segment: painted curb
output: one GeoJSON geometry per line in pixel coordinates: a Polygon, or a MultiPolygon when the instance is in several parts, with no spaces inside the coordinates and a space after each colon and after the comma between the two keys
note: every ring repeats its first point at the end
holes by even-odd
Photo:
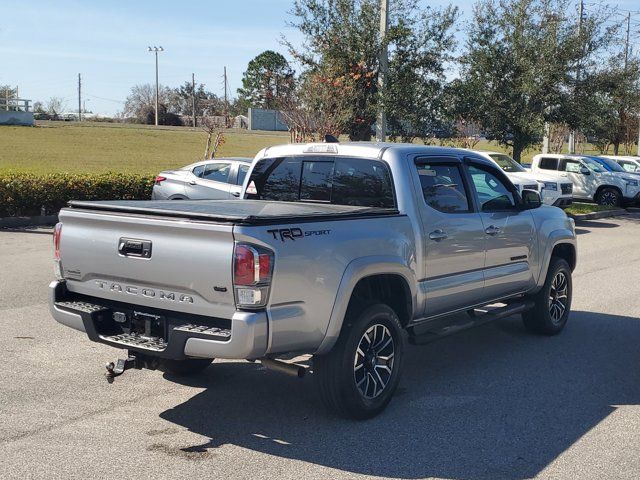
{"type": "Polygon", "coordinates": [[[599,219],[613,217],[623,215],[629,213],[626,209],[616,209],[605,211],[595,212],[584,214],[566,214],[575,220],[575,221],[599,219]]]}
{"type": "Polygon", "coordinates": [[[58,215],[48,215],[46,216],[18,217],[0,217],[0,229],[5,228],[13,228],[37,226],[50,226],[55,225],[58,221],[58,215]]]}

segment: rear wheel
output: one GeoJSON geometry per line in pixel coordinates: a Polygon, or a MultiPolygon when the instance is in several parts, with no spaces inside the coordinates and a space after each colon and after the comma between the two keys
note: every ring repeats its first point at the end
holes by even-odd
{"type": "Polygon", "coordinates": [[[596,202],[601,205],[614,206],[622,206],[622,195],[617,189],[609,187],[605,187],[597,194],[596,202]]]}
{"type": "Polygon", "coordinates": [[[572,296],[572,284],[571,269],[568,263],[562,258],[552,257],[548,270],[544,286],[532,299],[535,303],[535,307],[523,314],[523,322],[526,328],[533,332],[548,335],[554,335],[560,333],[566,325],[570,311],[572,296]]]}
{"type": "Polygon", "coordinates": [[[390,307],[384,304],[375,304],[355,312],[353,322],[346,318],[343,330],[336,344],[328,354],[314,356],[313,363],[314,372],[320,392],[320,397],[328,408],[339,415],[356,419],[368,419],[380,413],[389,403],[399,382],[404,350],[402,327],[396,314],[390,307]]]}
{"type": "Polygon", "coordinates": [[[164,360],[162,364],[162,370],[173,375],[180,376],[186,376],[200,372],[210,366],[214,359],[201,359],[189,358],[191,359],[179,360],[164,360]]]}

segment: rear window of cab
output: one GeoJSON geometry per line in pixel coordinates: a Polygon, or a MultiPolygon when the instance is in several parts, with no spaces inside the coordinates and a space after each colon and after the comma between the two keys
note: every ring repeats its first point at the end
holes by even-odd
{"type": "Polygon", "coordinates": [[[293,202],[310,202],[357,206],[388,208],[395,208],[395,201],[391,176],[387,165],[379,160],[329,156],[296,156],[263,159],[257,162],[251,173],[244,198],[293,202]]]}

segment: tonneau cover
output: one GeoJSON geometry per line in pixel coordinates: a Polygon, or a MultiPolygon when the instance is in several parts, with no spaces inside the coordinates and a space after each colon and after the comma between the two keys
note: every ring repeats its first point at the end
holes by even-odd
{"type": "Polygon", "coordinates": [[[395,209],[315,203],[301,203],[258,200],[209,200],[187,201],[182,200],[150,201],[116,200],[118,201],[72,201],[68,203],[71,208],[138,214],[206,220],[239,224],[249,224],[282,223],[293,220],[299,221],[320,219],[324,218],[392,215],[400,213],[395,209]]]}

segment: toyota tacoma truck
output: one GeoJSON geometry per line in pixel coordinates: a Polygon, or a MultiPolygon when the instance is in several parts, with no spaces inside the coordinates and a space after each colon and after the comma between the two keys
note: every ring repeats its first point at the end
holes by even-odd
{"type": "Polygon", "coordinates": [[[244,182],[242,200],[73,202],[60,213],[54,235],[55,281],[50,284],[50,310],[56,321],[87,334],[89,340],[129,351],[127,357],[107,366],[107,377],[111,379],[129,368],[161,369],[177,374],[202,370],[215,358],[260,361],[265,367],[299,375],[311,372],[325,405],[342,416],[360,419],[373,417],[386,407],[398,385],[407,342],[420,345],[462,329],[501,317],[521,314],[526,329],[546,336],[560,333],[568,320],[572,295],[572,272],[576,265],[576,238],[573,223],[561,209],[543,205],[537,192],[516,189],[501,169],[488,159],[465,150],[399,144],[319,143],[270,147],[258,153],[244,182]],[[310,366],[290,362],[301,354],[312,355],[310,366]]]}

